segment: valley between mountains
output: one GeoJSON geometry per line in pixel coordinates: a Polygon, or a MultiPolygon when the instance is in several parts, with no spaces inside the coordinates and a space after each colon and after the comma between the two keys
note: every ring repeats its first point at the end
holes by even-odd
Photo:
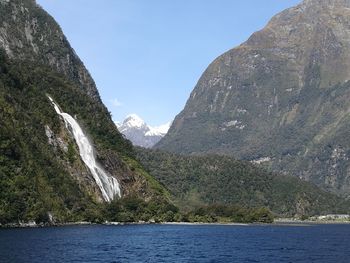
{"type": "Polygon", "coordinates": [[[159,127],[151,127],[136,115],[129,115],[124,122],[116,124],[107,108],[102,102],[94,80],[72,47],[56,21],[33,0],[0,0],[0,226],[15,226],[27,223],[51,225],[85,221],[97,223],[110,222],[250,222],[270,223],[277,217],[306,218],[317,215],[350,214],[350,142],[349,138],[350,44],[350,2],[346,0],[305,0],[295,7],[286,10],[272,18],[265,28],[255,33],[244,43],[220,56],[211,63],[199,80],[184,108],[173,121],[159,127]]]}

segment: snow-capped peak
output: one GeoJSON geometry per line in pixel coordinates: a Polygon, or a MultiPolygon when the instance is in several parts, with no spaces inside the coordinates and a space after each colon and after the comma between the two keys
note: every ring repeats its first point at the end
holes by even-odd
{"type": "Polygon", "coordinates": [[[122,133],[135,145],[141,146],[149,148],[155,144],[166,134],[170,127],[171,122],[158,126],[154,127],[147,125],[138,115],[134,114],[129,114],[122,123],[116,121],[115,123],[119,131],[122,133]]]}
{"type": "Polygon", "coordinates": [[[144,135],[148,136],[164,136],[168,131],[171,125],[171,122],[168,122],[168,123],[155,127],[153,127],[149,126],[150,130],[144,135]]]}
{"type": "Polygon", "coordinates": [[[132,114],[128,115],[121,125],[118,127],[122,127],[122,129],[133,128],[145,128],[147,127],[146,123],[137,115],[135,114],[132,114]]]}

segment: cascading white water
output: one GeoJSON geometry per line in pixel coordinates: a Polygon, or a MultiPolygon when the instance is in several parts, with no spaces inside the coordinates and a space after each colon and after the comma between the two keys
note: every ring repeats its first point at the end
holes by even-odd
{"type": "Polygon", "coordinates": [[[109,175],[100,167],[96,161],[93,148],[89,140],[78,123],[72,116],[67,113],[62,112],[57,104],[53,100],[50,96],[48,96],[56,111],[64,120],[67,128],[71,130],[73,134],[75,140],[79,148],[81,158],[86,165],[89,169],[100,190],[105,201],[109,202],[113,200],[115,196],[121,197],[121,192],[119,184],[116,178],[109,175]]]}

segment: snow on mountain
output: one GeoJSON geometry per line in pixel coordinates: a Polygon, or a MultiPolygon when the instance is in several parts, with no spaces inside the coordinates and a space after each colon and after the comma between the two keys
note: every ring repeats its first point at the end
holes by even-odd
{"type": "MultiPolygon", "coordinates": [[[[129,128],[139,128],[137,129],[145,128],[147,127],[146,123],[137,115],[135,114],[131,114],[126,117],[126,118],[123,122],[121,126],[123,130],[127,130],[129,128]]],[[[122,130],[121,131],[122,133],[122,130]]]]}
{"type": "Polygon", "coordinates": [[[129,114],[122,123],[116,121],[115,123],[119,131],[124,134],[126,138],[130,140],[134,145],[141,146],[147,148],[151,148],[166,134],[170,127],[171,122],[166,123],[166,124],[154,127],[147,125],[138,115],[134,114],[129,114]]]}
{"type": "Polygon", "coordinates": [[[168,123],[158,126],[155,127],[147,126],[151,129],[144,135],[149,136],[161,136],[161,137],[165,136],[169,129],[171,124],[171,122],[168,122],[168,123]]]}

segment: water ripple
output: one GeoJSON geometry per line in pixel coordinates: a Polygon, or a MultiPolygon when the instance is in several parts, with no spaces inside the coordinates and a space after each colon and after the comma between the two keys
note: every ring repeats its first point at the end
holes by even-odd
{"type": "Polygon", "coordinates": [[[247,227],[231,226],[149,225],[133,226],[74,226],[55,228],[21,229],[0,229],[0,262],[119,262],[235,262],[317,262],[324,263],[333,262],[346,263],[350,257],[350,225],[319,225],[312,227],[251,226],[247,227]]]}

